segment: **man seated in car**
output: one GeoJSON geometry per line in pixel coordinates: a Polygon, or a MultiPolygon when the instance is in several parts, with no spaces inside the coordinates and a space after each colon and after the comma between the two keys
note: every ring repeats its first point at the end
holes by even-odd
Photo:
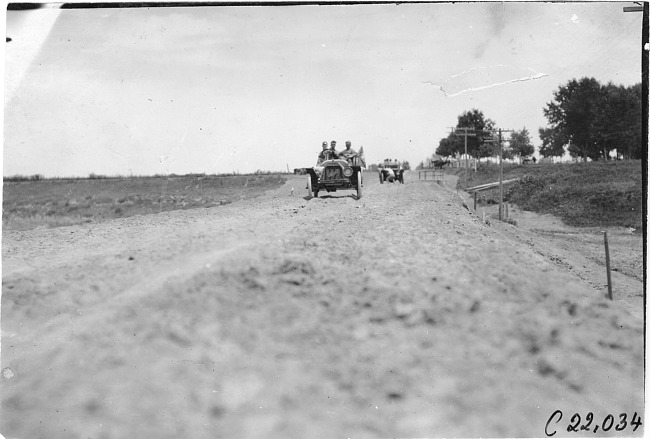
{"type": "Polygon", "coordinates": [[[339,158],[339,154],[336,150],[336,141],[332,140],[330,144],[331,159],[337,159],[339,158]]]}
{"type": "MultiPolygon", "coordinates": [[[[327,141],[323,141],[322,146],[322,150],[319,154],[317,160],[316,166],[313,168],[319,178],[320,178],[324,169],[322,165],[324,161],[331,160],[334,156],[333,149],[328,149],[327,141]]],[[[333,140],[334,147],[336,142],[333,140]]]]}
{"type": "Polygon", "coordinates": [[[330,155],[331,155],[329,150],[328,149],[328,145],[326,140],[322,144],[322,151],[319,153],[316,166],[319,167],[324,161],[329,159],[330,155]]]}
{"type": "Polygon", "coordinates": [[[355,150],[351,149],[351,143],[350,141],[346,141],[346,149],[345,149],[339,153],[339,157],[341,158],[348,159],[357,155],[357,153],[355,150]]]}

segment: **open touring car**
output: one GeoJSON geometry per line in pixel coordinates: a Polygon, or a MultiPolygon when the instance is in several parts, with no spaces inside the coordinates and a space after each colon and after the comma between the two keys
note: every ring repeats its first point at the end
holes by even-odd
{"type": "Polygon", "coordinates": [[[390,160],[386,159],[383,164],[378,165],[379,180],[382,185],[386,181],[391,182],[398,181],[403,184],[404,182],[403,173],[404,175],[404,169],[400,162],[396,160],[390,160]]]}
{"type": "Polygon", "coordinates": [[[319,192],[323,191],[332,192],[339,190],[356,190],[357,199],[360,199],[362,195],[363,180],[362,167],[364,167],[363,158],[359,156],[354,156],[347,159],[343,158],[325,160],[322,164],[322,171],[317,172],[315,168],[304,168],[308,174],[307,182],[308,196],[318,197],[319,192]]]}

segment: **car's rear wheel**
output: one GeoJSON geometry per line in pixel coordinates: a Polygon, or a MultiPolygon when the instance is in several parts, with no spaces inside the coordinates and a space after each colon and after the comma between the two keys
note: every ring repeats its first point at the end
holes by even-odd
{"type": "Polygon", "coordinates": [[[358,171],[357,174],[357,188],[356,186],[357,194],[357,199],[360,199],[362,196],[362,175],[361,171],[358,171]]]}

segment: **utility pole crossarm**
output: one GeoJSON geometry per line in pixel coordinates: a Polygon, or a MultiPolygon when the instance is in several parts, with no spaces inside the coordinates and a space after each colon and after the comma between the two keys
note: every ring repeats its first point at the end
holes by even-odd
{"type": "Polygon", "coordinates": [[[452,126],[452,135],[461,136],[475,137],[476,136],[475,129],[474,127],[457,127],[453,128],[452,126]]]}

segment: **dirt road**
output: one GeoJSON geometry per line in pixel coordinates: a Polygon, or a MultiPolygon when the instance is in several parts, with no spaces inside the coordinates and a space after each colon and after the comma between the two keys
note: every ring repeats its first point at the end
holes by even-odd
{"type": "Polygon", "coordinates": [[[601,279],[588,280],[594,265],[581,253],[562,248],[542,234],[494,221],[488,226],[462,205],[460,196],[441,185],[414,181],[410,174],[404,185],[382,184],[368,172],[362,200],[345,191],[306,201],[303,177],[291,177],[284,186],[263,197],[216,208],[179,211],[121,219],[93,225],[3,233],[2,346],[2,414],[0,432],[8,438],[67,438],[358,437],[543,436],[557,431],[555,437],[643,436],[643,425],[633,432],[633,414],[644,414],[642,288],[638,278],[618,271],[629,288],[612,303],[604,298],[601,279]],[[590,430],[566,432],[575,412],[590,430]]]}

